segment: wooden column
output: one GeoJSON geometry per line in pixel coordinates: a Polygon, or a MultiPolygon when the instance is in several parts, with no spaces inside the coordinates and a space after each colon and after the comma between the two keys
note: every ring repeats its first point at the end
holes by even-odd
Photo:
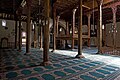
{"type": "MultiPolygon", "coordinates": [[[[18,27],[17,22],[17,18],[15,21],[15,49],[17,49],[17,36],[18,38],[17,34],[18,30],[17,32],[17,25],[18,27]]],[[[15,17],[17,17],[16,15],[15,17]]]]}
{"type": "Polygon", "coordinates": [[[78,25],[79,23],[78,30],[78,55],[77,53],[76,58],[84,58],[84,56],[82,54],[82,0],[79,0],[79,8],[78,9],[79,15],[78,20],[79,18],[78,22],[79,20],[78,25]]]}
{"type": "Polygon", "coordinates": [[[40,49],[44,48],[41,46],[43,46],[42,41],[43,36],[42,33],[43,29],[42,31],[42,26],[40,26],[40,49]]]}
{"type": "Polygon", "coordinates": [[[43,40],[43,61],[41,65],[45,65],[44,66],[51,64],[49,60],[49,38],[50,34],[49,30],[50,16],[50,0],[46,0],[45,2],[44,0],[44,5],[45,13],[44,11],[45,19],[45,23],[46,23],[44,27],[42,28],[44,28],[43,33],[43,37],[44,35],[43,40]]]}
{"type": "Polygon", "coordinates": [[[34,48],[37,48],[37,27],[34,23],[34,48]]]}
{"type": "MultiPolygon", "coordinates": [[[[69,24],[67,20],[66,22],[66,34],[68,37],[69,33],[69,24]]],[[[65,40],[65,45],[66,49],[68,46],[68,42],[67,41],[69,40],[65,40]]]]}
{"type": "Polygon", "coordinates": [[[69,35],[69,23],[70,22],[66,21],[66,35],[69,35]]]}
{"type": "Polygon", "coordinates": [[[54,3],[53,8],[53,48],[52,52],[56,50],[56,32],[57,34],[56,27],[56,5],[54,3]]]}
{"type": "Polygon", "coordinates": [[[30,19],[31,9],[30,4],[31,6],[31,1],[27,0],[26,0],[27,4],[27,20],[26,33],[27,33],[26,36],[26,54],[29,53],[30,53],[31,42],[30,41],[31,37],[30,39],[31,33],[31,26],[30,19]]]}
{"type": "Polygon", "coordinates": [[[56,23],[56,34],[58,37],[58,30],[59,20],[60,16],[57,16],[56,23]]]}
{"type": "Polygon", "coordinates": [[[98,27],[97,25],[98,33],[98,50],[97,54],[103,53],[102,52],[102,6],[103,0],[97,0],[98,8],[98,27]]]}
{"type": "Polygon", "coordinates": [[[90,47],[90,24],[91,26],[90,22],[91,14],[89,13],[87,14],[88,20],[88,47],[90,47]]]}
{"type": "Polygon", "coordinates": [[[73,14],[72,18],[73,16],[72,21],[72,43],[71,48],[73,51],[74,47],[74,39],[75,27],[75,17],[76,9],[73,9],[73,14]]]}
{"type": "Polygon", "coordinates": [[[106,24],[104,24],[104,33],[103,31],[104,35],[104,46],[106,46],[106,24]]]}
{"type": "Polygon", "coordinates": [[[115,6],[112,7],[113,17],[113,24],[114,28],[113,37],[113,50],[115,50],[116,46],[116,39],[115,41],[116,37],[116,17],[117,7],[115,6]]]}
{"type": "Polygon", "coordinates": [[[18,51],[22,52],[21,51],[22,43],[22,37],[21,33],[22,35],[21,26],[21,15],[19,15],[19,47],[18,51]]]}

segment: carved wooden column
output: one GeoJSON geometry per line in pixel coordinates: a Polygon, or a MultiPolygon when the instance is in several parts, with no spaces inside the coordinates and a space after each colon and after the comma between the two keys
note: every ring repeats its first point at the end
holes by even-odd
{"type": "Polygon", "coordinates": [[[44,10],[45,19],[45,23],[46,23],[44,27],[42,28],[44,28],[43,33],[43,37],[44,35],[43,40],[43,61],[41,65],[45,65],[44,66],[51,64],[49,60],[49,54],[48,56],[49,52],[49,37],[50,33],[49,30],[50,16],[50,0],[46,0],[45,2],[44,0],[44,6],[45,12],[44,10]]]}
{"type": "Polygon", "coordinates": [[[26,33],[27,33],[26,36],[26,54],[29,53],[30,53],[31,41],[30,43],[31,35],[31,25],[30,20],[31,8],[31,1],[27,0],[26,0],[27,4],[27,20],[26,33]]]}
{"type": "Polygon", "coordinates": [[[97,54],[103,53],[102,52],[102,6],[103,0],[96,0],[98,5],[98,27],[97,25],[98,29],[97,27],[98,31],[98,50],[97,54]]]}
{"type": "Polygon", "coordinates": [[[55,49],[56,51],[56,31],[57,33],[56,28],[56,5],[54,3],[53,8],[53,48],[52,53],[55,49]]]}
{"type": "Polygon", "coordinates": [[[79,24],[78,29],[78,55],[77,53],[76,58],[84,58],[84,56],[82,54],[82,0],[79,0],[79,4],[78,13],[79,14],[78,21],[79,21],[78,24],[79,24]]]}
{"type": "Polygon", "coordinates": [[[17,16],[14,17],[16,17],[15,22],[15,49],[17,49],[17,36],[18,38],[17,34],[18,30],[17,32],[17,25],[18,27],[17,22],[17,16]]]}
{"type": "Polygon", "coordinates": [[[72,18],[73,16],[72,21],[72,43],[71,48],[73,51],[74,47],[74,39],[75,27],[75,17],[76,9],[73,9],[73,14],[72,18]]]}
{"type": "Polygon", "coordinates": [[[113,17],[113,24],[114,28],[113,37],[113,50],[115,50],[116,46],[116,39],[115,41],[116,37],[116,17],[117,7],[115,6],[112,7],[113,17]]]}
{"type": "Polygon", "coordinates": [[[90,24],[91,26],[90,22],[91,14],[89,13],[87,14],[88,20],[88,47],[90,47],[90,24]]]}

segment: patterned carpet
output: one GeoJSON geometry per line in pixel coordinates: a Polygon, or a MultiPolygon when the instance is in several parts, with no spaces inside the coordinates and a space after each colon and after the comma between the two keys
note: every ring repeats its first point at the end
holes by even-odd
{"type": "Polygon", "coordinates": [[[17,50],[7,49],[0,49],[0,79],[3,80],[115,80],[120,80],[119,78],[120,74],[120,57],[118,56],[102,55],[98,55],[94,54],[97,50],[93,48],[89,49],[83,49],[83,55],[86,57],[82,59],[77,59],[73,57],[77,54],[77,50],[69,51],[71,50],[57,50],[53,53],[50,52],[49,57],[50,55],[50,60],[52,63],[51,65],[47,66],[39,66],[39,65],[42,61],[42,50],[32,48],[31,50],[31,54],[25,55],[24,56],[25,50],[25,48],[22,48],[22,52],[18,52],[17,50]]]}

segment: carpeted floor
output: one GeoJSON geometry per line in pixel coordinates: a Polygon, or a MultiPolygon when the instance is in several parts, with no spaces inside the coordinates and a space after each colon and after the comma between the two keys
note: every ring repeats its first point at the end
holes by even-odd
{"type": "Polygon", "coordinates": [[[89,48],[83,49],[83,55],[86,57],[82,59],[78,59],[74,58],[76,56],[77,52],[77,50],[69,51],[71,50],[57,50],[53,53],[50,52],[49,56],[52,63],[51,65],[47,66],[39,66],[42,61],[42,50],[32,48],[31,50],[31,54],[25,55],[24,56],[25,50],[25,48],[22,48],[22,52],[18,52],[17,50],[7,49],[0,49],[0,79],[3,80],[120,80],[120,57],[118,56],[110,55],[106,54],[104,55],[98,54],[100,55],[93,54],[97,52],[97,49],[93,48],[89,48]]]}

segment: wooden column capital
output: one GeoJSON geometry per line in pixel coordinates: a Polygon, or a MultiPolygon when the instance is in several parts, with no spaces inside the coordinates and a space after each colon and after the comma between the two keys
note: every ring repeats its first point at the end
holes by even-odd
{"type": "Polygon", "coordinates": [[[26,5],[30,7],[32,3],[32,0],[26,0],[26,5]]]}
{"type": "Polygon", "coordinates": [[[116,14],[117,10],[117,8],[118,7],[114,6],[112,8],[111,6],[113,14],[116,14]]]}
{"type": "Polygon", "coordinates": [[[103,0],[96,0],[98,5],[98,6],[103,4],[103,0]]]}
{"type": "Polygon", "coordinates": [[[16,14],[17,16],[22,15],[23,8],[21,7],[20,6],[16,12],[16,14]]]}
{"type": "Polygon", "coordinates": [[[89,14],[86,14],[88,18],[91,18],[91,13],[87,13],[89,14]]]}
{"type": "Polygon", "coordinates": [[[61,16],[57,15],[56,19],[59,21],[60,17],[61,16]]]}
{"type": "Polygon", "coordinates": [[[74,9],[72,10],[73,14],[74,16],[75,14],[77,10],[78,9],[74,9]]]}

